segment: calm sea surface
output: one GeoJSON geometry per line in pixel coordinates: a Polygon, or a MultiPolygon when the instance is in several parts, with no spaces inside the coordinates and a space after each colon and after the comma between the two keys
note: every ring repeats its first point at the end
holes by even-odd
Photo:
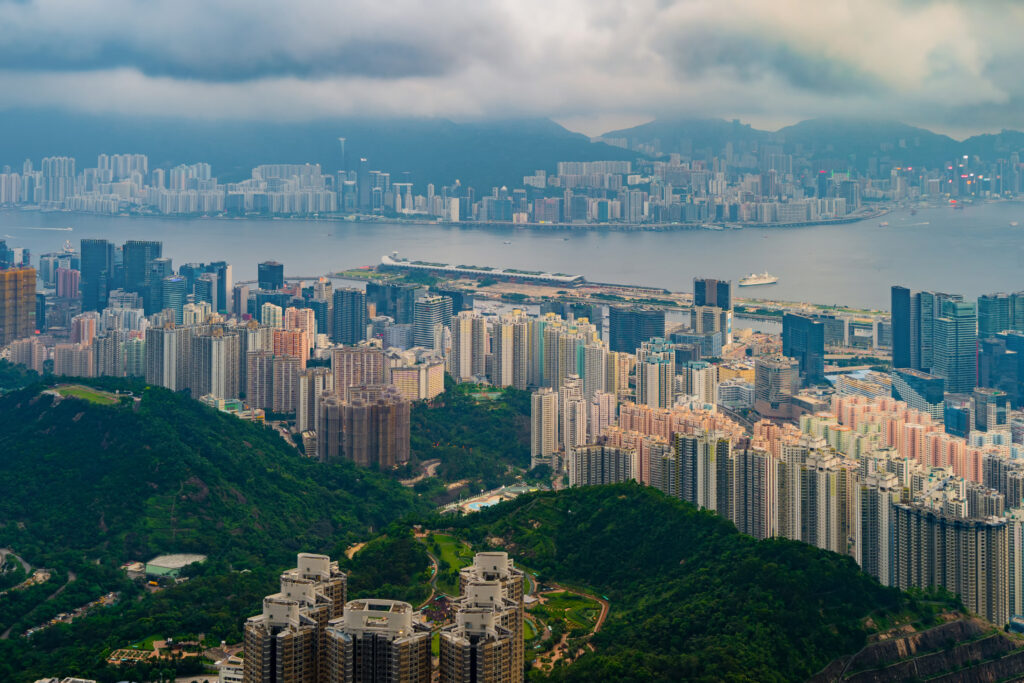
{"type": "Polygon", "coordinates": [[[284,263],[287,276],[311,276],[344,268],[377,263],[382,255],[396,250],[402,256],[454,263],[535,269],[580,274],[593,281],[650,285],[688,292],[694,275],[736,280],[747,274],[766,270],[780,278],[779,285],[737,289],[737,295],[795,301],[888,308],[890,284],[961,293],[971,298],[986,292],[1024,290],[1024,203],[991,203],[954,211],[948,208],[920,209],[915,216],[904,210],[883,217],[890,225],[881,227],[878,220],[843,225],[713,231],[627,232],[600,230],[577,231],[324,221],[247,219],[235,220],[116,217],[18,211],[0,211],[0,236],[11,246],[30,248],[33,256],[59,250],[66,239],[77,247],[81,238],[105,238],[118,243],[131,239],[161,240],[174,265],[195,261],[226,260],[233,264],[235,281],[255,279],[257,262],[273,259],[284,263]],[[73,227],[72,231],[46,230],[58,227],[73,227]]]}

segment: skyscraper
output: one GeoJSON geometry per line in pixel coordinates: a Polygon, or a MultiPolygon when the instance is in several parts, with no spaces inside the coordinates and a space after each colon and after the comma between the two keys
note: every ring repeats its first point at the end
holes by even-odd
{"type": "Polygon", "coordinates": [[[333,392],[343,400],[348,398],[350,388],[366,385],[374,385],[386,383],[386,371],[384,353],[380,348],[369,346],[336,348],[332,352],[332,370],[334,381],[333,392]]]}
{"type": "Polygon", "coordinates": [[[974,304],[952,300],[942,301],[941,316],[935,319],[934,328],[934,344],[932,374],[942,377],[946,380],[946,391],[954,393],[970,392],[977,384],[977,321],[974,304]]]}
{"type": "Polygon", "coordinates": [[[732,310],[731,287],[731,281],[725,281],[709,278],[698,278],[694,277],[694,306],[713,306],[728,310],[732,310]]]}
{"type": "Polygon", "coordinates": [[[551,460],[558,448],[558,393],[548,387],[544,387],[533,393],[531,401],[531,469],[540,464],[552,464],[551,460]]]}
{"type": "Polygon", "coordinates": [[[794,358],[798,361],[799,373],[803,382],[809,384],[817,384],[825,381],[824,374],[824,324],[805,315],[787,313],[783,315],[782,354],[787,357],[794,358]]]}
{"type": "Polygon", "coordinates": [[[997,389],[980,387],[973,390],[973,395],[975,422],[973,429],[985,432],[997,429],[1008,429],[1007,421],[1009,409],[1009,400],[1006,393],[997,389]]]}
{"type": "Polygon", "coordinates": [[[266,261],[258,264],[258,288],[264,290],[278,290],[284,287],[284,268],[283,264],[276,261],[266,261]]]}
{"type": "Polygon", "coordinates": [[[183,308],[185,304],[187,295],[185,279],[180,276],[172,276],[163,279],[161,287],[162,290],[161,295],[162,301],[161,310],[172,310],[174,317],[174,322],[179,325],[183,322],[183,308]]]}
{"type": "MultiPolygon", "coordinates": [[[[162,257],[162,243],[157,241],[128,240],[123,247],[124,271],[124,291],[139,293],[148,304],[151,293],[151,286],[152,264],[154,259],[162,257]]],[[[151,308],[147,304],[146,309],[151,308]]]]}
{"type": "Polygon", "coordinates": [[[320,461],[331,461],[342,457],[361,466],[388,469],[405,464],[409,459],[410,435],[410,404],[393,385],[367,385],[349,388],[349,399],[343,401],[332,393],[322,395],[320,407],[321,412],[320,423],[322,433],[318,433],[318,453],[320,461]]]}
{"type": "Polygon", "coordinates": [[[900,503],[893,505],[892,540],[893,555],[892,570],[892,585],[904,590],[913,587],[941,587],[959,595],[966,608],[995,624],[1006,624],[1010,616],[1008,607],[1009,579],[1007,573],[1008,523],[1005,518],[964,518],[940,512],[921,506],[900,503]]]}
{"type": "Polygon", "coordinates": [[[450,373],[457,382],[468,381],[475,377],[483,377],[486,373],[486,362],[488,348],[486,322],[481,314],[468,311],[463,311],[452,318],[452,347],[450,357],[450,373]]]}
{"type": "Polygon", "coordinates": [[[755,362],[755,411],[764,417],[790,417],[792,400],[799,388],[799,370],[797,361],[786,357],[777,356],[758,358],[755,362]]]}
{"type": "Polygon", "coordinates": [[[316,680],[328,683],[375,683],[380,682],[429,683],[431,679],[431,634],[429,628],[415,619],[412,606],[405,602],[380,599],[362,599],[345,603],[343,615],[331,621],[326,630],[325,649],[328,661],[326,675],[316,680]]]}
{"type": "Polygon", "coordinates": [[[637,307],[626,308],[612,306],[609,310],[609,347],[610,351],[634,353],[642,342],[652,338],[665,336],[665,311],[658,309],[649,309],[637,307]]]}
{"type": "Polygon", "coordinates": [[[609,484],[623,482],[635,478],[635,469],[634,462],[637,457],[636,450],[602,445],[582,445],[575,447],[567,457],[567,470],[570,486],[583,486],[609,484]]]}
{"type": "Polygon", "coordinates": [[[0,270],[0,346],[6,345],[17,339],[32,336],[36,326],[36,271],[32,268],[10,268],[5,270],[0,270]]]}
{"type": "Polygon", "coordinates": [[[524,606],[523,584],[525,575],[521,569],[517,569],[506,552],[479,552],[474,556],[473,563],[461,569],[459,579],[461,599],[453,605],[458,609],[478,609],[484,606],[480,598],[486,596],[487,605],[494,605],[493,612],[496,622],[513,634],[512,648],[511,678],[498,680],[522,681],[524,669],[524,639],[523,634],[524,606]],[[500,587],[500,597],[490,589],[495,584],[500,587]]]}
{"type": "Polygon", "coordinates": [[[356,344],[366,339],[367,321],[366,294],[361,290],[353,288],[338,288],[333,291],[333,341],[344,344],[356,344]]]}
{"type": "Polygon", "coordinates": [[[111,288],[110,282],[113,275],[114,245],[106,240],[98,239],[82,239],[81,244],[81,272],[82,306],[83,311],[100,310],[106,306],[107,296],[111,288]]]}
{"type": "Polygon", "coordinates": [[[174,274],[172,260],[166,257],[154,258],[151,264],[150,285],[150,294],[148,299],[143,298],[145,311],[146,315],[157,313],[163,309],[163,281],[174,274]]]}
{"type": "Polygon", "coordinates": [[[997,293],[980,296],[977,301],[977,313],[978,335],[980,339],[992,337],[999,333],[1013,328],[1013,308],[1010,295],[1003,293],[997,293]]]}
{"type": "Polygon", "coordinates": [[[264,597],[262,614],[248,618],[244,625],[244,659],[243,680],[247,683],[286,683],[329,680],[328,643],[328,623],[344,616],[347,587],[347,577],[327,555],[299,553],[296,568],[283,573],[280,578],[280,592],[264,597]]]}
{"type": "Polygon", "coordinates": [[[435,296],[425,296],[416,300],[414,306],[413,323],[414,345],[422,347],[442,351],[443,335],[443,328],[450,328],[452,316],[452,301],[449,297],[433,295],[435,296]]]}

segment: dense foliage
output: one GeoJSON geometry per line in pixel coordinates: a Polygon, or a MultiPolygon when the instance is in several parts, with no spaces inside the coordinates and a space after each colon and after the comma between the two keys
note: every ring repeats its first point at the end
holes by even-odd
{"type": "MultiPolygon", "coordinates": [[[[296,552],[334,552],[375,533],[404,515],[422,513],[431,506],[388,476],[343,463],[321,464],[304,458],[272,429],[242,421],[167,390],[109,379],[92,380],[97,387],[128,389],[135,394],[112,406],[40,392],[39,385],[0,396],[0,547],[9,547],[37,567],[50,567],[55,573],[47,583],[0,597],[0,634],[10,627],[11,640],[0,640],[0,680],[33,680],[49,672],[85,674],[103,680],[123,680],[127,673],[110,670],[102,663],[107,651],[156,634],[204,633],[213,642],[239,640],[243,618],[259,611],[262,597],[273,590],[280,569],[293,565],[296,552]],[[197,552],[210,556],[188,583],[153,595],[128,580],[117,565],[128,560],[146,560],[164,552],[197,552]],[[44,629],[29,640],[18,637],[28,628],[94,600],[110,590],[122,593],[121,601],[73,622],[44,629]]],[[[151,673],[144,666],[129,672],[134,680],[149,679],[151,673]]],[[[177,668],[184,674],[194,663],[177,668]]]]}
{"type": "MultiPolygon", "coordinates": [[[[243,619],[260,611],[263,597],[276,589],[278,572],[265,568],[241,572],[231,572],[222,564],[214,561],[188,582],[155,594],[145,594],[140,586],[127,582],[121,588],[120,600],[115,606],[98,609],[87,617],[68,624],[59,624],[33,635],[30,640],[18,638],[0,642],[0,680],[32,681],[46,675],[72,673],[104,681],[137,680],[152,680],[151,675],[164,664],[147,664],[124,668],[108,667],[104,660],[110,652],[152,636],[205,637],[206,645],[215,645],[221,641],[240,642],[243,619]]],[[[200,673],[199,661],[178,666],[178,673],[200,673]]]]}
{"type": "Polygon", "coordinates": [[[429,596],[430,563],[425,546],[416,540],[408,527],[396,524],[388,528],[385,535],[368,543],[354,554],[352,558],[342,564],[349,575],[348,593],[350,598],[364,598],[373,597],[403,600],[417,606],[429,596]]]}
{"type": "Polygon", "coordinates": [[[102,406],[73,398],[61,399],[27,390],[0,397],[0,480],[4,481],[0,504],[0,545],[15,548],[31,562],[59,550],[71,549],[113,561],[146,560],[160,552],[198,552],[229,557],[238,567],[291,562],[296,551],[326,551],[345,538],[356,540],[407,512],[423,509],[413,494],[384,476],[344,463],[326,465],[304,459],[271,429],[245,422],[159,388],[134,386],[139,402],[129,399],[116,406],[102,406]]]}
{"type": "Polygon", "coordinates": [[[510,467],[524,470],[529,467],[529,435],[530,393],[511,388],[497,389],[472,385],[456,385],[447,377],[446,391],[431,402],[414,405],[411,418],[411,451],[419,461],[437,457],[442,461],[437,473],[445,481],[468,480],[479,483],[485,488],[493,488],[509,481],[510,467]],[[494,399],[488,394],[499,394],[494,399]],[[474,398],[474,392],[483,395],[474,398]]]}
{"type": "Polygon", "coordinates": [[[39,375],[33,370],[29,369],[24,366],[12,363],[5,359],[0,359],[0,392],[22,388],[39,381],[39,375]]]}
{"type": "Polygon", "coordinates": [[[567,680],[718,680],[779,681],[805,679],[839,655],[856,651],[866,642],[865,617],[878,610],[919,613],[918,619],[927,619],[929,610],[896,589],[884,587],[858,569],[853,559],[783,539],[761,541],[739,534],[730,522],[634,483],[606,487],[576,488],[561,492],[532,494],[457,521],[477,543],[492,539],[547,579],[587,585],[611,598],[612,610],[604,629],[593,639],[598,652],[585,655],[569,668],[556,669],[554,677],[567,680]]]}

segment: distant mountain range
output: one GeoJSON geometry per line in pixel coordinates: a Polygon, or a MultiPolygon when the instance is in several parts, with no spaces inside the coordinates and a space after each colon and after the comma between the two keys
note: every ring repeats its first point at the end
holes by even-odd
{"type": "Polygon", "coordinates": [[[253,166],[268,163],[319,163],[328,174],[344,167],[355,168],[360,157],[368,158],[370,168],[391,173],[392,181],[408,180],[423,188],[425,184],[450,185],[457,179],[486,193],[494,186],[520,187],[523,176],[542,168],[553,173],[559,160],[583,160],[632,159],[635,153],[589,140],[586,136],[571,132],[546,118],[458,124],[444,119],[334,119],[295,123],[157,118],[91,115],[49,110],[0,110],[0,163],[19,171],[23,160],[55,155],[75,156],[80,168],[94,166],[99,153],[143,153],[149,155],[150,167],[168,167],[184,163],[209,162],[220,181],[235,182],[249,177],[253,166]],[[344,163],[338,137],[347,138],[344,163]]]}
{"type": "Polygon", "coordinates": [[[625,139],[630,149],[649,144],[662,154],[677,152],[697,158],[723,154],[727,143],[732,143],[737,154],[745,146],[777,146],[787,153],[804,153],[824,168],[848,167],[863,170],[869,168],[872,159],[935,168],[963,155],[978,156],[988,162],[1024,150],[1024,133],[1010,130],[995,134],[978,135],[962,141],[918,127],[894,121],[835,118],[810,119],[775,131],[760,130],[735,120],[678,118],[657,120],[634,127],[604,133],[599,139],[611,141],[625,139]]]}
{"type": "Polygon", "coordinates": [[[870,169],[871,159],[936,167],[966,153],[991,161],[1024,148],[1024,132],[1013,131],[973,137],[961,142],[928,130],[896,122],[847,119],[812,119],[775,131],[760,130],[739,122],[716,119],[660,119],[632,128],[608,132],[595,142],[546,118],[460,123],[442,119],[389,119],[343,118],[290,123],[271,123],[247,120],[214,120],[82,114],[61,110],[0,110],[0,164],[19,170],[24,159],[58,155],[75,156],[79,168],[92,167],[99,153],[146,153],[153,168],[205,161],[223,183],[248,179],[254,166],[265,163],[320,163],[325,172],[355,168],[360,158],[368,158],[370,168],[391,173],[392,181],[411,181],[422,192],[426,183],[451,186],[456,179],[484,194],[496,186],[521,187],[522,177],[538,169],[554,172],[558,161],[627,160],[645,156],[631,149],[652,144],[663,154],[678,152],[699,158],[722,154],[730,141],[736,154],[752,146],[777,145],[787,153],[804,152],[822,168],[870,169]],[[625,140],[629,149],[607,144],[601,140],[625,140]],[[337,138],[346,137],[344,157],[337,138]]]}

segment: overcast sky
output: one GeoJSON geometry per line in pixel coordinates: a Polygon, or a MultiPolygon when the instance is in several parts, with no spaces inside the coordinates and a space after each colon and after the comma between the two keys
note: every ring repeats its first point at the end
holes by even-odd
{"type": "Polygon", "coordinates": [[[459,119],[546,115],[588,135],[662,116],[734,117],[770,129],[823,114],[870,115],[903,120],[959,136],[1006,127],[1024,128],[1024,3],[995,0],[944,2],[923,0],[291,0],[0,0],[0,106],[56,105],[85,111],[295,120],[333,115],[441,116],[459,119]]]}

